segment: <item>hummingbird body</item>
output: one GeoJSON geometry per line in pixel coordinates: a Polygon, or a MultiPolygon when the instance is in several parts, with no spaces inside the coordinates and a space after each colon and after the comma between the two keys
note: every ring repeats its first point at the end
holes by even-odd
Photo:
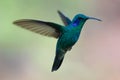
{"type": "Polygon", "coordinates": [[[60,25],[55,23],[42,21],[29,19],[24,19],[15,21],[14,24],[15,24],[23,28],[27,29],[36,33],[38,33],[42,35],[48,36],[56,38],[58,38],[57,44],[56,47],[56,53],[54,61],[52,68],[52,71],[56,71],[61,65],[63,61],[65,55],[67,51],[71,50],[73,46],[78,40],[82,29],[84,24],[87,21],[85,20],[92,19],[100,21],[102,20],[95,18],[86,16],[82,14],[80,14],[76,15],[72,21],[61,12],[59,10],[58,13],[65,26],[60,25]]]}
{"type": "Polygon", "coordinates": [[[64,58],[66,52],[72,49],[72,46],[78,41],[80,34],[80,33],[85,22],[86,21],[81,21],[81,22],[80,24],[80,20],[77,18],[78,14],[68,26],[64,27],[63,31],[60,36],[57,42],[56,49],[56,56],[54,61],[55,65],[54,63],[53,66],[52,71],[57,70],[60,66],[64,58]]]}

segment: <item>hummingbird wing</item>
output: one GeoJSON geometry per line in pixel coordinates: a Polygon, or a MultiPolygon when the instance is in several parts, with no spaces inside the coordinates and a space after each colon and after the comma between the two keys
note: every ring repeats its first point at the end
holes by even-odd
{"type": "Polygon", "coordinates": [[[60,11],[58,9],[58,13],[61,19],[65,26],[69,25],[72,21],[67,17],[60,11]]]}
{"type": "Polygon", "coordinates": [[[46,22],[37,20],[27,19],[20,19],[22,20],[17,20],[12,23],[21,27],[29,30],[42,35],[51,37],[58,38],[63,28],[64,27],[55,23],[50,22],[46,22]]]}

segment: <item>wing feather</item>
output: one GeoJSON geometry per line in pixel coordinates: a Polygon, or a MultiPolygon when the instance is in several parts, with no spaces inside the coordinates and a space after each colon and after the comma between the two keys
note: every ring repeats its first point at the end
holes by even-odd
{"type": "Polygon", "coordinates": [[[34,32],[42,35],[51,37],[58,38],[61,32],[62,32],[63,26],[50,22],[46,22],[37,20],[27,19],[20,19],[22,20],[18,20],[12,23],[14,23],[14,24],[26,29],[34,32]]]}
{"type": "Polygon", "coordinates": [[[67,17],[60,11],[58,9],[58,13],[61,19],[65,26],[69,25],[72,21],[67,17]]]}

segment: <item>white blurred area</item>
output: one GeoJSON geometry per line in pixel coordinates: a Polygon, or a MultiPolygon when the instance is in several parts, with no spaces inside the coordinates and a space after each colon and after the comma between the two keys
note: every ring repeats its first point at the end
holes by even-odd
{"type": "Polygon", "coordinates": [[[38,80],[39,78],[38,73],[40,70],[36,64],[35,65],[34,61],[32,61],[30,53],[26,52],[26,50],[22,49],[20,51],[20,47],[18,50],[12,49],[11,48],[7,49],[8,48],[4,49],[2,48],[0,51],[0,80],[38,80]]]}
{"type": "MultiPolygon", "coordinates": [[[[86,49],[82,52],[85,53],[82,57],[83,62],[88,66],[95,71],[98,76],[98,79],[96,80],[120,80],[120,8],[120,0],[98,0],[96,1],[96,5],[95,14],[96,14],[102,18],[100,19],[104,20],[98,25],[97,26],[101,28],[94,28],[96,27],[95,25],[93,30],[91,30],[91,32],[93,34],[87,34],[91,36],[86,37],[84,44],[85,47],[83,48],[86,49]]],[[[89,26],[88,24],[87,26],[89,26]]]]}

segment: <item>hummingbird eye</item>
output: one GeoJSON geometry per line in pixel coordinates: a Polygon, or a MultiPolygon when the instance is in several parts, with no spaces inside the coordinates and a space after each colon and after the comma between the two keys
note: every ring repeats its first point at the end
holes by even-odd
{"type": "Polygon", "coordinates": [[[82,19],[80,16],[78,19],[82,19]]]}
{"type": "Polygon", "coordinates": [[[85,17],[87,18],[79,17],[79,20],[87,20],[89,18],[85,17]]]}

